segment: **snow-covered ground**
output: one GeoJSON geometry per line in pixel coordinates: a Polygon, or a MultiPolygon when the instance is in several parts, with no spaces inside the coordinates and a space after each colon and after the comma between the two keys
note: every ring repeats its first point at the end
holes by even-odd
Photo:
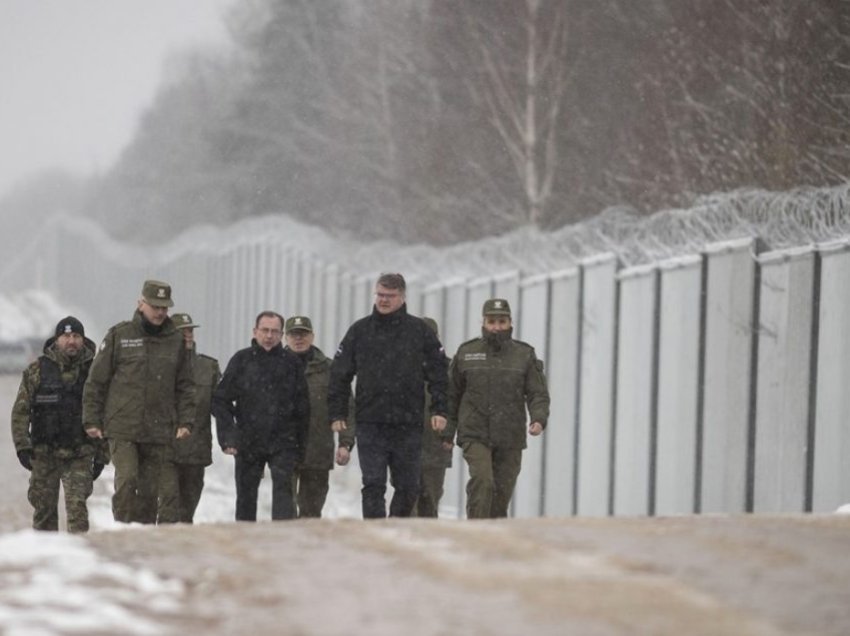
{"type": "MultiPolygon", "coordinates": [[[[84,537],[29,531],[31,509],[26,501],[27,472],[16,463],[8,434],[0,436],[0,476],[5,486],[0,492],[0,635],[15,636],[98,634],[180,634],[389,635],[639,634],[835,634],[850,634],[850,516],[698,516],[673,518],[533,519],[492,521],[420,520],[365,522],[359,519],[358,471],[354,465],[334,472],[326,519],[235,524],[231,459],[218,455],[209,471],[196,526],[116,526],[110,516],[111,466],[103,473],[90,500],[92,531],[84,537]]],[[[9,413],[19,377],[0,375],[0,426],[9,427],[9,413]]],[[[268,520],[268,483],[263,484],[260,517],[268,520]]]]}

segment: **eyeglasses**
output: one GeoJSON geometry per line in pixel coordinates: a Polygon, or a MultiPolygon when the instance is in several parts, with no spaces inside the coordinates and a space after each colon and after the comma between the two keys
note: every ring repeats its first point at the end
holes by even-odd
{"type": "Polygon", "coordinates": [[[381,300],[391,300],[399,297],[401,295],[398,293],[389,293],[391,294],[384,293],[380,293],[376,292],[375,297],[381,300]]]}
{"type": "Polygon", "coordinates": [[[282,333],[281,329],[263,328],[258,328],[257,331],[264,335],[281,335],[282,333]]]}

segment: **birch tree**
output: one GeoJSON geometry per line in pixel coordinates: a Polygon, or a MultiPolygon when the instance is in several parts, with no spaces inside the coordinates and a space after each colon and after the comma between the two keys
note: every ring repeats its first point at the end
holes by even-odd
{"type": "Polygon", "coordinates": [[[474,102],[486,112],[487,120],[497,132],[509,155],[523,194],[522,216],[517,222],[539,225],[552,195],[554,182],[561,164],[558,144],[560,127],[566,124],[562,107],[571,69],[567,53],[568,21],[568,3],[561,0],[523,0],[485,7],[498,19],[489,19],[485,11],[468,12],[466,16],[468,30],[474,44],[473,55],[484,71],[480,81],[471,85],[474,102]],[[516,5],[514,14],[509,5],[516,5]]]}

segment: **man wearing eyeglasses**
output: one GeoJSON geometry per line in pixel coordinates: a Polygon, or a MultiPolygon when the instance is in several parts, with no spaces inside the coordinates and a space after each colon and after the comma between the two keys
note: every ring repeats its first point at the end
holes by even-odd
{"type": "Polygon", "coordinates": [[[357,377],[355,396],[356,438],[362,477],[362,510],[364,518],[384,518],[387,514],[385,498],[388,469],[394,492],[389,511],[390,516],[409,517],[419,495],[419,487],[426,380],[431,397],[431,427],[440,432],[446,427],[447,362],[443,349],[436,335],[422,319],[407,313],[405,299],[406,284],[402,274],[382,274],[376,283],[374,308],[370,315],[355,322],[346,333],[336,353],[331,367],[328,406],[332,429],[339,432],[347,429],[348,400],[351,382],[357,377]]]}
{"type": "Polygon", "coordinates": [[[221,381],[213,394],[212,411],[216,419],[218,441],[224,453],[234,456],[237,498],[235,517],[237,521],[256,521],[258,488],[267,464],[272,480],[272,505],[271,516],[273,520],[293,519],[296,514],[292,488],[295,465],[304,461],[310,413],[308,388],[303,365],[296,355],[282,346],[284,318],[274,311],[263,311],[256,318],[251,346],[237,352],[230,360],[221,381]]]}
{"type": "Polygon", "coordinates": [[[194,420],[195,403],[191,353],[184,345],[182,336],[168,315],[168,310],[173,304],[170,285],[162,281],[146,280],[132,320],[119,323],[111,328],[100,345],[83,391],[83,426],[89,438],[107,438],[115,473],[115,492],[112,499],[113,517],[118,522],[156,523],[158,515],[161,523],[175,523],[179,519],[167,511],[177,511],[177,491],[159,487],[163,464],[170,457],[172,440],[190,436],[194,420]]]}

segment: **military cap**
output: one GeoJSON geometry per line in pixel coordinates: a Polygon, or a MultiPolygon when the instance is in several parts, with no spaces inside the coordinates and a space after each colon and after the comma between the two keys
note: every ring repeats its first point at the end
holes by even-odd
{"type": "Polygon", "coordinates": [[[437,322],[433,318],[427,317],[423,317],[422,319],[426,324],[434,333],[435,335],[439,335],[437,322]]]}
{"type": "Polygon", "coordinates": [[[482,311],[482,316],[492,315],[511,316],[511,311],[510,306],[507,300],[499,298],[492,298],[485,301],[482,311]]]}
{"type": "Polygon", "coordinates": [[[310,318],[305,316],[293,316],[285,321],[285,333],[288,333],[299,330],[303,331],[312,332],[313,330],[310,318]]]}
{"type": "Polygon", "coordinates": [[[146,280],[143,285],[142,294],[143,299],[150,305],[156,307],[172,307],[174,303],[171,298],[171,286],[165,282],[154,280],[146,280]]]}
{"type": "Polygon", "coordinates": [[[75,333],[85,338],[85,332],[82,323],[76,318],[72,316],[67,316],[58,322],[55,329],[55,336],[58,337],[63,334],[68,334],[75,333]]]}
{"type": "Polygon", "coordinates": [[[176,328],[180,329],[193,328],[197,328],[201,326],[200,324],[195,324],[191,317],[188,313],[174,313],[171,317],[174,323],[176,328]]]}

